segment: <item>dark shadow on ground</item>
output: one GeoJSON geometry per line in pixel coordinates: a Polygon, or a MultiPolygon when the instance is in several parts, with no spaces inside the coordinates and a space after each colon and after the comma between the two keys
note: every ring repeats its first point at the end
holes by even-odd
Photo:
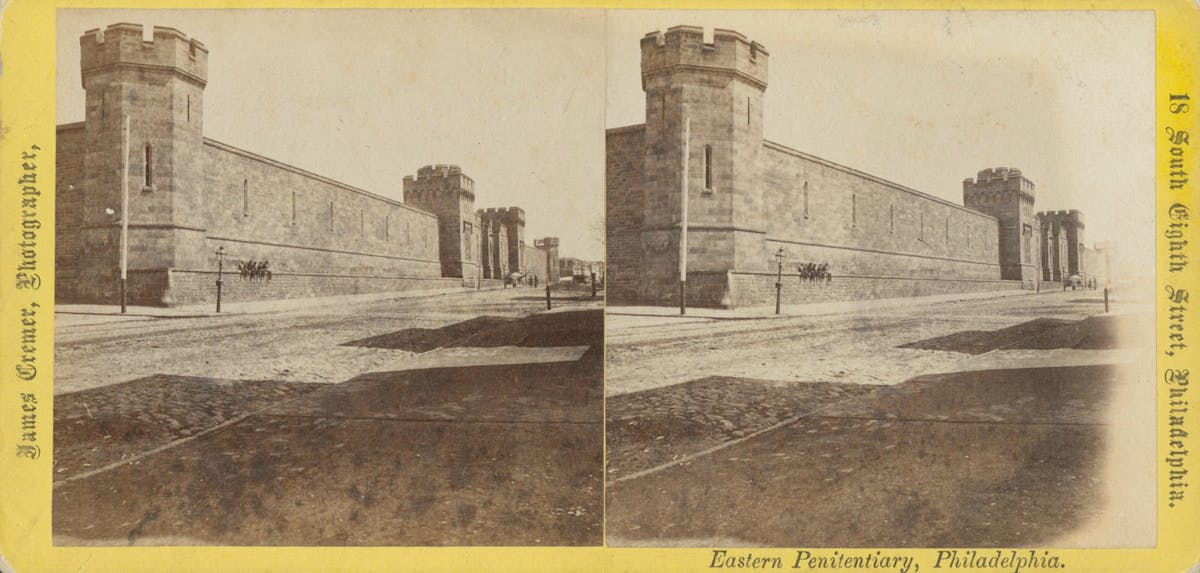
{"type": "Polygon", "coordinates": [[[537,314],[521,318],[483,316],[437,329],[406,329],[386,334],[345,343],[344,345],[405,350],[413,352],[424,352],[443,347],[484,347],[507,346],[540,347],[601,345],[603,334],[603,311],[598,309],[537,314]]]}
{"type": "Polygon", "coordinates": [[[1072,321],[1057,319],[1039,318],[1024,323],[993,331],[965,331],[905,344],[897,346],[901,348],[947,351],[976,355],[1017,344],[1022,340],[1071,323],[1072,321]]]}
{"type": "Polygon", "coordinates": [[[61,396],[56,424],[67,432],[56,436],[65,467],[87,471],[209,429],[246,411],[254,414],[154,454],[98,474],[59,484],[53,491],[53,531],[57,545],[200,544],[227,545],[600,545],[602,526],[603,441],[602,316],[556,313],[524,323],[597,343],[581,359],[571,362],[447,368],[371,373],[340,384],[302,386],[304,393],[278,382],[226,382],[163,376],[61,396]],[[115,415],[124,424],[117,433],[108,425],[115,415]],[[88,418],[87,411],[99,405],[102,419],[88,418]],[[160,420],[159,411],[177,412],[160,420]]]}
{"type": "Polygon", "coordinates": [[[476,334],[486,329],[517,321],[519,319],[494,316],[482,316],[436,329],[418,328],[405,329],[390,333],[344,343],[343,346],[353,346],[402,350],[421,353],[435,349],[476,334]]]}
{"type": "Polygon", "coordinates": [[[1040,318],[1009,327],[993,331],[963,331],[944,336],[903,344],[899,348],[947,351],[976,355],[1000,349],[1116,349],[1119,341],[1118,334],[1125,328],[1137,328],[1136,319],[1129,317],[1105,316],[1094,316],[1076,321],[1040,318]]]}
{"type": "Polygon", "coordinates": [[[924,376],[886,390],[850,397],[798,422],[685,463],[634,479],[608,484],[608,532],[610,545],[705,545],[711,539],[736,540],[747,545],[839,547],[1038,546],[1085,523],[1103,503],[1101,482],[1105,432],[1101,417],[1120,372],[1113,366],[971,372],[924,376]]]}

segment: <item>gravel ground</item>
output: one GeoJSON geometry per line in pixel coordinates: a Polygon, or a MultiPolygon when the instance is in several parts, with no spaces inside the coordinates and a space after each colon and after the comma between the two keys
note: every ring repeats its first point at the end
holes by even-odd
{"type": "Polygon", "coordinates": [[[1069,292],[960,303],[922,304],[829,315],[747,320],[686,320],[677,328],[665,317],[639,317],[609,330],[607,347],[608,543],[615,546],[1039,546],[1145,546],[1154,540],[1154,475],[1135,468],[1153,468],[1153,383],[1144,364],[1126,364],[1152,336],[1153,317],[1129,306],[1102,317],[1103,302],[1069,292]],[[997,365],[1023,355],[1033,366],[997,365]]]}
{"type": "Polygon", "coordinates": [[[597,545],[601,543],[603,458],[602,312],[596,302],[559,300],[555,313],[529,315],[543,308],[544,300],[526,301],[528,293],[513,290],[415,301],[375,301],[352,306],[267,314],[89,324],[59,332],[55,430],[53,524],[56,545],[597,545]],[[501,349],[554,350],[570,343],[569,359],[521,364],[482,361],[477,365],[412,369],[386,368],[445,348],[489,358],[501,349]],[[363,346],[362,340],[402,342],[363,346]],[[337,383],[305,383],[327,377],[337,383]]]}

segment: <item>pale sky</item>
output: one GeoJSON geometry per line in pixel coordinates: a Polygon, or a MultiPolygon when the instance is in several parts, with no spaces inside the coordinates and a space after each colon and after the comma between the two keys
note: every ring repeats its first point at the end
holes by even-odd
{"type": "Polygon", "coordinates": [[[602,11],[268,10],[61,10],[57,11],[58,75],[57,123],[82,121],[85,97],[79,79],[79,36],[86,30],[120,22],[173,27],[203,42],[210,51],[208,84],[205,91],[204,136],[401,201],[403,178],[426,164],[453,163],[476,181],[476,207],[520,206],[527,211],[526,239],[559,236],[561,255],[596,260],[603,258],[604,112],[604,15],[602,11]]]}
{"type": "Polygon", "coordinates": [[[1154,151],[1154,19],[1150,12],[957,12],[615,11],[608,13],[608,127],[644,123],[644,95],[640,88],[639,40],[645,33],[681,24],[733,29],[764,45],[771,57],[764,106],[766,139],[962,204],[962,180],[989,166],[1017,167],[1036,184],[1036,210],[1079,208],[1085,214],[1085,243],[1117,237],[1153,249],[1154,151]]]}
{"type": "Polygon", "coordinates": [[[1154,23],[1151,12],[892,12],[468,10],[59,10],[58,15],[58,123],[78,121],[84,116],[77,37],[85,30],[123,21],[174,27],[204,42],[210,51],[204,135],[399,200],[402,178],[426,164],[456,163],[477,182],[477,207],[519,205],[528,212],[527,237],[560,236],[564,255],[596,260],[602,256],[604,129],[644,122],[644,97],[639,84],[639,39],[647,32],[681,24],[734,29],[765,45],[771,56],[765,112],[765,138],[961,204],[961,180],[986,167],[1015,166],[1037,184],[1037,210],[1079,208],[1085,213],[1087,244],[1119,237],[1149,250],[1153,247],[1154,23]]]}

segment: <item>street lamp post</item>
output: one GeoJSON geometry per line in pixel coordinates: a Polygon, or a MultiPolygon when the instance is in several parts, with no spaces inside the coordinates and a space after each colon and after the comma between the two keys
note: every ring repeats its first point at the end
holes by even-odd
{"type": "Polygon", "coordinates": [[[775,310],[775,314],[778,315],[781,313],[781,299],[782,277],[782,264],[785,254],[783,247],[780,247],[775,256],[778,262],[777,279],[775,286],[777,292],[775,310]]]}
{"type": "Polygon", "coordinates": [[[547,252],[546,257],[546,306],[547,310],[551,309],[551,276],[551,258],[548,250],[547,252]]]}
{"type": "Polygon", "coordinates": [[[223,282],[222,278],[223,266],[223,257],[226,255],[222,244],[216,251],[216,254],[218,258],[218,276],[216,282],[216,312],[221,313],[221,306],[222,288],[223,282]]]}

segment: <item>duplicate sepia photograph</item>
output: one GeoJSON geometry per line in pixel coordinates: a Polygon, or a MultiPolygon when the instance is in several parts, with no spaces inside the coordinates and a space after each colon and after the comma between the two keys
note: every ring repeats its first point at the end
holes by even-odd
{"type": "Polygon", "coordinates": [[[58,10],[54,428],[52,528],[55,545],[432,545],[601,545],[603,457],[603,195],[603,13],[599,11],[335,10],[58,10]]]}
{"type": "Polygon", "coordinates": [[[1154,338],[1154,14],[1149,12],[765,12],[611,11],[607,17],[606,542],[615,547],[1153,547],[1155,542],[1154,338]]]}

